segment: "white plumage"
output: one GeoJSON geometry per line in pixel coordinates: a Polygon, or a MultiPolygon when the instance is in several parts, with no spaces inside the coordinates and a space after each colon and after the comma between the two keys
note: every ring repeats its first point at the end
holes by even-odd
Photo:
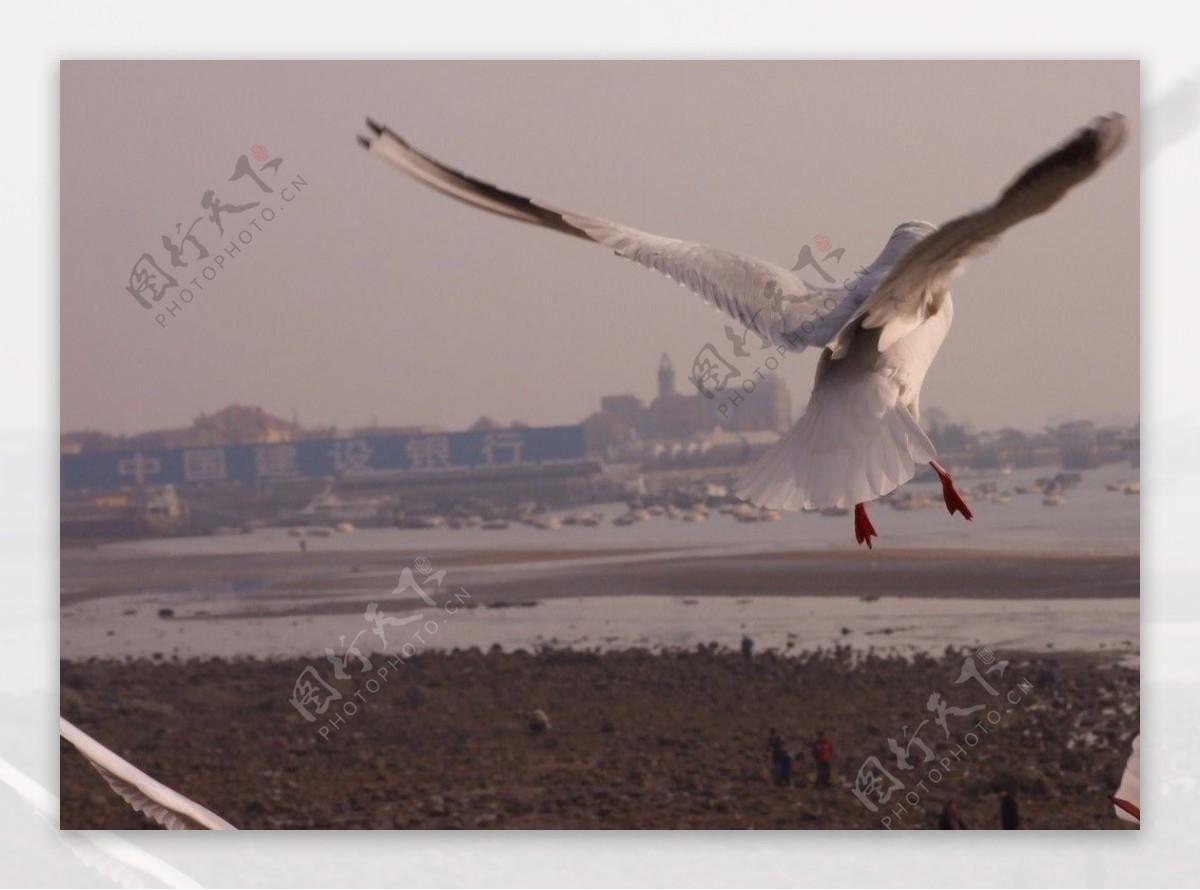
{"type": "Polygon", "coordinates": [[[1132,752],[1128,760],[1117,791],[1113,798],[1115,816],[1124,821],[1140,824],[1140,734],[1132,740],[1132,752]]]}
{"type": "Polygon", "coordinates": [[[84,756],[114,790],[136,811],[142,813],[167,829],[192,829],[235,830],[234,826],[201,805],[166,786],[141,771],[65,719],[60,717],[60,734],[84,756]]]}
{"type": "Polygon", "coordinates": [[[918,221],[897,226],[878,258],[850,286],[825,288],[808,284],[794,272],[762,260],[690,242],[650,234],[613,222],[556,209],[460,173],[415,149],[390,130],[369,120],[372,137],[358,137],[363,146],[423,183],[478,208],[605,245],[618,254],[672,278],[778,346],[797,352],[811,346],[824,347],[807,410],[794,427],[738,481],[737,494],[755,504],[784,510],[855,506],[856,539],[869,545],[876,533],[865,513],[865,503],[889,493],[912,478],[917,464],[929,462],[941,477],[948,510],[973,518],[948,472],[935,461],[935,449],[919,425],[919,397],[924,378],[952,323],[953,307],[948,284],[965,259],[986,249],[1008,228],[1053,206],[1070,188],[1091,176],[1122,142],[1125,128],[1121,114],[1101,116],[1023,171],[993,203],[938,227],[918,221]]]}

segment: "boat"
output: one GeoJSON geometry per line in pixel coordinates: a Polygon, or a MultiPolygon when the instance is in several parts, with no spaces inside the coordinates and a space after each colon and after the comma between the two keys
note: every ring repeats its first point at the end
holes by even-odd
{"type": "Polygon", "coordinates": [[[612,524],[616,526],[623,527],[631,526],[637,522],[637,519],[630,513],[626,513],[618,516],[612,520],[612,524]]]}
{"type": "Polygon", "coordinates": [[[1059,491],[1051,491],[1044,496],[1042,502],[1046,506],[1058,506],[1064,504],[1066,500],[1066,497],[1064,493],[1059,491]]]}
{"type": "Polygon", "coordinates": [[[335,525],[335,529],[339,532],[344,533],[351,533],[356,531],[357,529],[353,522],[346,520],[341,520],[335,525]]]}
{"type": "Polygon", "coordinates": [[[396,526],[401,529],[430,529],[439,528],[446,525],[446,517],[436,514],[419,514],[415,515],[398,517],[396,521],[396,526]]]}
{"type": "Polygon", "coordinates": [[[923,493],[918,493],[906,492],[900,496],[892,498],[888,502],[893,509],[907,511],[924,508],[930,505],[931,502],[929,497],[923,493]]]}
{"type": "Polygon", "coordinates": [[[347,499],[334,494],[330,483],[301,510],[293,515],[296,520],[308,525],[327,525],[333,527],[343,521],[365,525],[384,525],[388,518],[383,510],[383,501],[375,498],[355,498],[347,499]]]}
{"type": "Polygon", "coordinates": [[[1140,482],[1132,482],[1127,484],[1123,488],[1123,492],[1128,495],[1140,495],[1140,482]]]}
{"type": "Polygon", "coordinates": [[[327,527],[311,527],[306,530],[306,534],[311,537],[328,537],[332,535],[332,530],[327,527]]]}

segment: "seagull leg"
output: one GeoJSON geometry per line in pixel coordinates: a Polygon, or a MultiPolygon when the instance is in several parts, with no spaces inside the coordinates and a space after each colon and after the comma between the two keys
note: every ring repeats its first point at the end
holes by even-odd
{"type": "Polygon", "coordinates": [[[869,549],[873,549],[871,538],[879,536],[870,520],[864,503],[858,503],[855,507],[854,521],[856,542],[860,544],[865,543],[869,549]]]}
{"type": "Polygon", "coordinates": [[[938,475],[942,483],[945,503],[950,514],[953,515],[956,511],[961,513],[966,520],[971,521],[973,517],[973,513],[958,490],[950,473],[936,461],[930,461],[930,465],[938,475]]]}

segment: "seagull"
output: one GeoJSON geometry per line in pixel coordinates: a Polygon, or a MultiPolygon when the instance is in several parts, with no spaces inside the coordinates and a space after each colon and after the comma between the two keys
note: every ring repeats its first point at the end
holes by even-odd
{"type": "Polygon", "coordinates": [[[911,480],[920,464],[928,463],[941,480],[946,508],[970,521],[974,515],[919,423],[920,392],[927,372],[954,318],[949,281],[967,259],[986,250],[1009,227],[1050,209],[1074,186],[1091,177],[1120,146],[1126,133],[1123,114],[1111,113],[1096,118],[1025,169],[990,204],[938,226],[917,220],[896,226],[878,257],[856,278],[839,286],[812,286],[791,270],[763,260],[692,242],[647,233],[616,222],[557,209],[467,175],[419,151],[387,127],[366,119],[371,135],[357,137],[363,147],[429,187],[482,210],[600,244],[681,284],[786,353],[822,347],[809,404],[795,426],[737,480],[736,495],[765,509],[804,510],[854,507],[855,540],[870,547],[877,534],[865,506],[911,480]]]}
{"type": "Polygon", "coordinates": [[[236,830],[234,826],[201,805],[157,781],[138,769],[65,719],[60,716],[60,735],[77,749],[101,775],[113,790],[133,808],[167,829],[178,830],[193,829],[236,830]]]}

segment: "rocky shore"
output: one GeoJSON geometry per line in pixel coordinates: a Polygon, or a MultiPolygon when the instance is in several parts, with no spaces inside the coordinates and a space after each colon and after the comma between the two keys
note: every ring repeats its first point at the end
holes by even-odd
{"type": "MultiPolygon", "coordinates": [[[[308,723],[291,702],[297,678],[307,667],[329,668],[323,654],[296,660],[62,661],[62,714],[139,767],[244,828],[643,828],[880,829],[891,812],[891,828],[935,828],[943,804],[952,798],[970,829],[999,828],[996,785],[1008,786],[1020,804],[1024,828],[1121,828],[1106,797],[1117,785],[1139,718],[1138,673],[1105,655],[1030,655],[949,650],[942,658],[857,657],[842,649],[785,657],[770,652],[747,660],[739,653],[705,647],[679,652],[424,652],[393,665],[386,676],[350,669],[323,694],[342,696],[308,723]],[[853,793],[858,774],[871,757],[903,786],[874,812],[853,793]],[[774,783],[766,737],[774,726],[796,760],[791,783],[774,783]],[[834,749],[831,787],[817,788],[810,746],[819,730],[828,730],[834,749]],[[894,739],[912,769],[901,769],[888,741],[894,739]],[[549,727],[530,715],[541,709],[549,727]]],[[[151,823],[131,811],[77,753],[64,743],[61,753],[61,823],[63,828],[147,828],[151,823]]]]}

